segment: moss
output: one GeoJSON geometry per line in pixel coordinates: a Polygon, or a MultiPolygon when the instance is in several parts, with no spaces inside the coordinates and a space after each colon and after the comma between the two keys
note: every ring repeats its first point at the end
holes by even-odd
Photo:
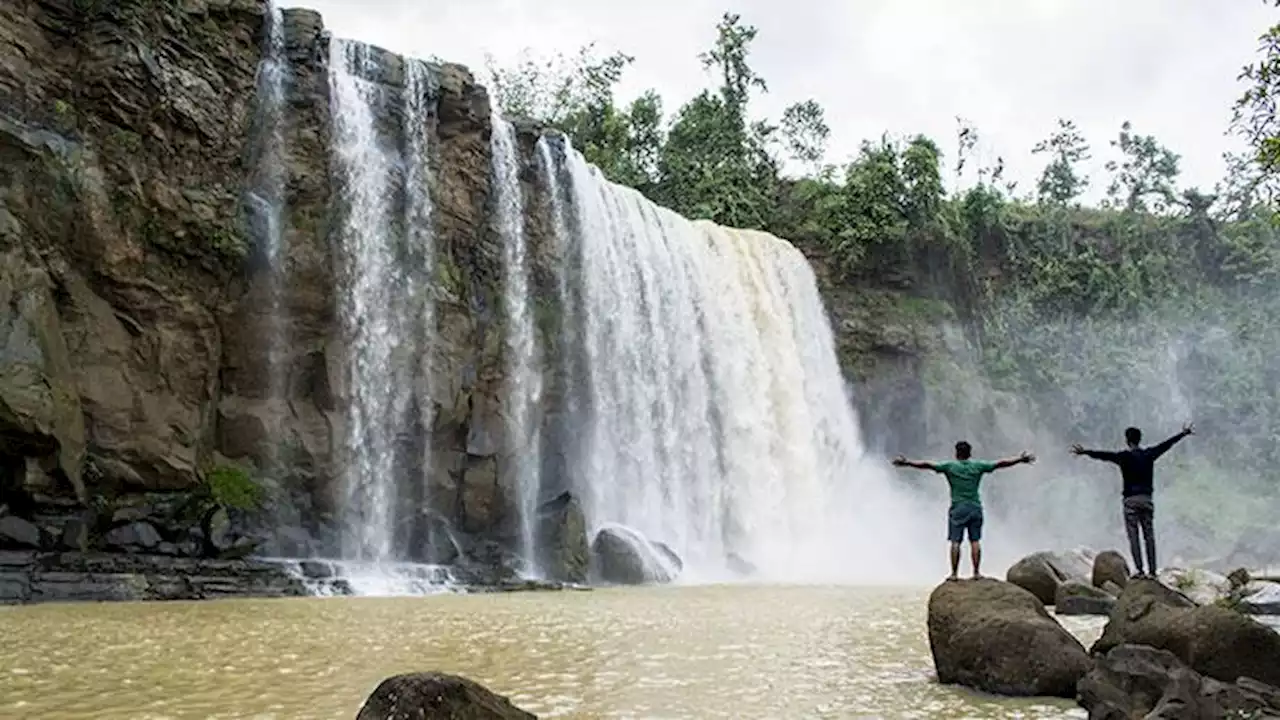
{"type": "Polygon", "coordinates": [[[222,257],[233,260],[242,260],[249,255],[249,245],[247,239],[240,233],[233,229],[225,227],[218,227],[208,237],[208,245],[215,253],[222,257]]]}
{"type": "Polygon", "coordinates": [[[234,465],[216,465],[205,474],[205,490],[210,500],[217,505],[238,510],[253,510],[260,506],[263,496],[262,487],[252,479],[247,471],[234,465]]]}

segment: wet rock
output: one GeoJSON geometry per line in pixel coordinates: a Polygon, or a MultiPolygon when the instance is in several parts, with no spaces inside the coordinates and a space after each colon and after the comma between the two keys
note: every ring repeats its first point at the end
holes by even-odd
{"type": "Polygon", "coordinates": [[[583,583],[587,581],[590,563],[586,521],[579,500],[568,491],[540,507],[538,522],[539,546],[542,552],[541,565],[548,578],[555,581],[574,583],[583,583]]]}
{"type": "Polygon", "coordinates": [[[1280,684],[1280,634],[1243,614],[1217,605],[1198,606],[1184,595],[1150,578],[1139,578],[1130,583],[1118,599],[1102,635],[1090,650],[1094,654],[1105,654],[1119,645],[1134,644],[1168,650],[1200,674],[1227,682],[1246,676],[1273,685],[1280,684]]]}
{"type": "Polygon", "coordinates": [[[1098,554],[1094,561],[1091,577],[1092,585],[1097,588],[1103,588],[1109,582],[1122,589],[1129,581],[1130,571],[1127,562],[1122,554],[1113,550],[1107,550],[1098,554]]]}
{"type": "Polygon", "coordinates": [[[1006,576],[1007,581],[1030,592],[1047,606],[1054,603],[1059,585],[1070,580],[1087,582],[1091,581],[1095,557],[1091,552],[1081,549],[1062,552],[1038,552],[1023,558],[1008,569],[1006,576]]]}
{"type": "Polygon", "coordinates": [[[0,516],[0,547],[5,548],[22,549],[26,548],[37,549],[41,548],[41,534],[39,528],[31,522],[12,515],[0,516]]]}
{"type": "Polygon", "coordinates": [[[1004,695],[1075,697],[1077,682],[1089,668],[1089,659],[1082,645],[1049,615],[1038,598],[1015,585],[991,579],[945,582],[933,591],[928,603],[928,628],[930,644],[939,681],[1004,695]]]}
{"type": "Polygon", "coordinates": [[[1214,603],[1226,597],[1230,593],[1231,583],[1225,576],[1208,570],[1196,568],[1187,569],[1179,568],[1165,568],[1158,573],[1158,578],[1161,583],[1169,587],[1174,588],[1197,604],[1206,605],[1214,603]]]}
{"type": "Polygon", "coordinates": [[[1265,581],[1252,581],[1240,589],[1238,595],[1238,608],[1244,612],[1257,615],[1280,615],[1280,583],[1265,581]]]}
{"type": "Polygon", "coordinates": [[[161,543],[162,538],[153,526],[146,522],[135,522],[128,525],[115,528],[107,532],[103,539],[107,546],[123,550],[153,549],[161,543]]]}
{"type": "Polygon", "coordinates": [[[591,555],[596,574],[604,583],[627,585],[670,582],[672,576],[664,559],[658,556],[658,552],[644,536],[635,530],[621,526],[609,526],[601,529],[592,542],[591,555]]]}
{"type": "Polygon", "coordinates": [[[1115,597],[1105,591],[1085,582],[1073,580],[1061,584],[1057,589],[1054,605],[1056,615],[1108,615],[1116,603],[1115,597]]]}
{"type": "Polygon", "coordinates": [[[1199,720],[1203,718],[1246,717],[1280,717],[1280,689],[1244,677],[1228,683],[1202,676],[1168,651],[1137,645],[1120,645],[1110,650],[1079,683],[1079,702],[1093,720],[1127,720],[1131,718],[1146,718],[1150,720],[1199,720]]]}
{"type": "Polygon", "coordinates": [[[536,716],[518,708],[505,697],[494,693],[478,683],[459,676],[433,672],[396,675],[381,682],[366,701],[357,715],[357,720],[536,720],[536,716]]]}

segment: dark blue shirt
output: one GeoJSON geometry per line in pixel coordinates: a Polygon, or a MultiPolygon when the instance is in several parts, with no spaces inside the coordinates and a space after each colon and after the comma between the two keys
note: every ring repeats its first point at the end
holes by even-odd
{"type": "Polygon", "coordinates": [[[1141,447],[1131,447],[1117,452],[1094,450],[1085,450],[1082,454],[1095,459],[1111,462],[1119,466],[1123,482],[1122,496],[1153,495],[1153,469],[1155,461],[1186,435],[1179,433],[1157,445],[1145,448],[1141,447]]]}

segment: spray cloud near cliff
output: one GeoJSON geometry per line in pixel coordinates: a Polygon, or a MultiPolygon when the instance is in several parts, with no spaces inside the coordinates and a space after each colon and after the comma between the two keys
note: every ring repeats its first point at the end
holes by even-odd
{"type": "Polygon", "coordinates": [[[1073,442],[1095,449],[1120,449],[1126,426],[1142,428],[1144,445],[1153,445],[1178,432],[1185,422],[1195,422],[1197,434],[1180,442],[1157,463],[1155,497],[1162,564],[1184,564],[1227,556],[1249,528],[1265,526],[1275,510],[1276,366],[1272,352],[1278,340],[1274,312],[1280,304],[1271,289],[1261,287],[1244,292],[1207,292],[1180,302],[1156,303],[1140,317],[1122,320],[1093,317],[1046,318],[1010,297],[989,310],[985,346],[981,353],[955,328],[948,334],[952,356],[931,366],[925,414],[930,452],[948,454],[951,438],[968,437],[982,455],[1011,455],[1024,448],[1037,453],[1039,463],[1015,476],[996,475],[987,481],[988,513],[994,559],[1005,561],[1034,550],[1082,545],[1127,550],[1120,508],[1120,478],[1115,466],[1069,454],[1073,442]]]}

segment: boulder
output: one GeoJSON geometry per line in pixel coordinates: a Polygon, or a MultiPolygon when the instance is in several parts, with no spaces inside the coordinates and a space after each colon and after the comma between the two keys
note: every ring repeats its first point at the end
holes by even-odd
{"type": "Polygon", "coordinates": [[[1028,591],[1012,584],[992,579],[945,582],[932,592],[928,605],[928,634],[939,681],[1004,695],[1075,697],[1077,680],[1088,671],[1090,662],[1083,646],[1048,614],[1042,602],[1028,591]]]}
{"type": "Polygon", "coordinates": [[[1095,558],[1092,553],[1083,549],[1078,549],[1064,552],[1038,552],[1023,558],[1008,569],[1006,576],[1007,581],[1030,592],[1044,604],[1049,605],[1054,603],[1058,586],[1069,580],[1090,582],[1095,558]]]}
{"type": "Polygon", "coordinates": [[[11,515],[0,517],[0,548],[29,549],[39,549],[41,545],[41,534],[39,528],[27,520],[11,515]]]}
{"type": "Polygon", "coordinates": [[[1135,644],[1168,650],[1200,674],[1226,682],[1234,682],[1238,677],[1245,676],[1272,685],[1280,685],[1280,634],[1239,612],[1216,605],[1197,606],[1184,595],[1150,578],[1139,578],[1130,583],[1118,599],[1102,635],[1090,650],[1094,654],[1105,654],[1119,645],[1135,644]]]}
{"type": "Polygon", "coordinates": [[[1113,550],[1107,550],[1098,554],[1094,561],[1091,578],[1092,585],[1097,588],[1104,588],[1107,582],[1113,583],[1120,588],[1125,587],[1128,583],[1130,572],[1128,564],[1123,555],[1113,550]]]}
{"type": "Polygon", "coordinates": [[[588,577],[590,558],[585,517],[580,502],[572,493],[564,492],[540,508],[538,518],[538,535],[541,567],[547,578],[554,581],[576,583],[585,583],[588,577]]]}
{"type": "Polygon", "coordinates": [[[1090,720],[1127,720],[1131,718],[1146,718],[1150,720],[1198,720],[1202,718],[1246,717],[1280,717],[1280,690],[1248,678],[1240,678],[1230,684],[1202,676],[1168,651],[1140,645],[1120,645],[1110,650],[1079,683],[1079,702],[1089,713],[1090,720]]]}
{"type": "Polygon", "coordinates": [[[615,525],[603,528],[598,532],[591,545],[592,560],[596,575],[605,583],[628,585],[671,582],[673,576],[665,558],[659,556],[659,551],[639,532],[627,527],[615,525]]]}
{"type": "Polygon", "coordinates": [[[1081,581],[1073,580],[1062,584],[1058,587],[1054,602],[1055,614],[1060,615],[1108,615],[1115,604],[1115,598],[1103,590],[1081,581]]]}
{"type": "Polygon", "coordinates": [[[382,681],[368,698],[357,715],[357,720],[536,720],[536,716],[513,705],[506,697],[498,695],[477,683],[459,676],[440,673],[414,673],[394,676],[382,681]]]}
{"type": "Polygon", "coordinates": [[[657,541],[651,542],[654,547],[668,563],[672,571],[677,574],[683,571],[683,560],[675,550],[665,543],[657,541]]]}
{"type": "Polygon", "coordinates": [[[142,549],[147,550],[154,549],[161,543],[162,539],[156,529],[150,524],[146,522],[135,522],[123,526],[117,527],[107,532],[104,538],[106,545],[112,548],[126,551],[142,549]]]}

